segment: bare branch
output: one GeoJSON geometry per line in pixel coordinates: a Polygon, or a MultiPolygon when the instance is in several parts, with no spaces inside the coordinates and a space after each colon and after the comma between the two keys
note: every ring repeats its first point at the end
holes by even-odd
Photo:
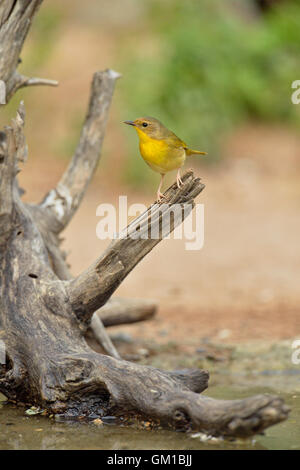
{"type": "Polygon", "coordinates": [[[111,70],[94,73],[91,90],[90,99],[87,115],[81,133],[80,139],[74,155],[67,169],[63,175],[56,188],[52,189],[45,197],[40,206],[47,212],[50,221],[51,229],[57,233],[64,229],[79,206],[96,168],[100,157],[100,152],[105,131],[110,105],[116,80],[121,75],[111,70]]]}
{"type": "Polygon", "coordinates": [[[143,214],[129,225],[123,233],[119,234],[120,238],[113,242],[99,259],[84,272],[72,281],[67,288],[73,309],[79,318],[84,321],[88,321],[93,313],[104,304],[128,274],[136,265],[160,240],[174,229],[191,211],[194,205],[193,200],[203,189],[204,185],[200,183],[200,179],[194,177],[191,171],[182,176],[184,183],[179,190],[175,182],[165,194],[168,204],[154,204],[143,214]],[[185,203],[184,212],[174,211],[175,206],[185,203]],[[170,217],[173,212],[174,216],[170,224],[170,217]],[[151,236],[157,230],[157,237],[151,236]]]}
{"type": "Polygon", "coordinates": [[[143,299],[134,299],[113,297],[98,311],[94,315],[98,315],[101,319],[105,327],[115,326],[117,325],[134,323],[147,320],[153,317],[157,310],[157,304],[153,300],[143,299]]]}
{"type": "Polygon", "coordinates": [[[10,89],[6,96],[7,103],[10,99],[18,89],[25,87],[34,86],[50,86],[55,87],[59,84],[57,80],[53,80],[44,78],[32,77],[31,78],[23,75],[21,75],[16,72],[14,76],[13,86],[10,89]]]}
{"type": "Polygon", "coordinates": [[[43,0],[2,0],[0,6],[0,79],[6,83],[7,103],[13,94],[20,86],[17,86],[20,80],[20,76],[16,71],[19,61],[20,54],[26,37],[32,22],[34,16],[43,0]]]}
{"type": "Polygon", "coordinates": [[[90,327],[92,329],[94,336],[98,342],[104,349],[109,355],[117,359],[120,359],[120,356],[118,352],[114,346],[111,340],[107,334],[102,322],[100,318],[95,314],[92,317],[90,327]]]}
{"type": "Polygon", "coordinates": [[[13,215],[14,197],[16,198],[18,194],[18,189],[15,178],[18,171],[17,162],[26,160],[27,152],[27,147],[23,131],[25,115],[25,111],[23,102],[21,102],[15,119],[12,120],[12,127],[6,127],[4,131],[0,133],[0,244],[2,245],[7,239],[13,226],[13,215]]]}
{"type": "Polygon", "coordinates": [[[54,86],[54,87],[58,86],[59,82],[56,80],[49,79],[36,77],[32,77],[30,78],[22,75],[21,77],[23,78],[24,82],[22,83],[22,87],[33,86],[41,85],[44,86],[54,86]]]}

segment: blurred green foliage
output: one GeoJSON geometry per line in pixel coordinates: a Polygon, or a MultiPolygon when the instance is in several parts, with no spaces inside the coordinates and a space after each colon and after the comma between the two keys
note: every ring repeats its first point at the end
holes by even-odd
{"type": "MultiPolygon", "coordinates": [[[[264,16],[254,10],[252,1],[234,2],[230,0],[148,0],[147,23],[142,25],[143,29],[136,31],[125,51],[120,49],[126,56],[123,61],[124,83],[122,87],[127,120],[143,115],[151,115],[160,119],[192,147],[208,151],[211,157],[206,162],[218,160],[218,145],[220,136],[249,120],[283,123],[300,126],[299,107],[291,104],[291,83],[299,77],[300,25],[300,1],[284,2],[264,16]],[[241,9],[241,4],[248,4],[249,10],[241,9]]],[[[133,156],[128,165],[128,178],[143,182],[149,173],[145,171],[144,163],[137,156],[137,147],[133,147],[130,152],[133,156]]]]}
{"type": "Polygon", "coordinates": [[[54,5],[49,4],[46,8],[41,8],[32,25],[29,38],[34,47],[25,48],[26,56],[26,61],[24,61],[24,69],[21,71],[31,76],[37,71],[39,71],[44,64],[48,61],[57,41],[58,32],[63,20],[63,10],[54,5]]]}

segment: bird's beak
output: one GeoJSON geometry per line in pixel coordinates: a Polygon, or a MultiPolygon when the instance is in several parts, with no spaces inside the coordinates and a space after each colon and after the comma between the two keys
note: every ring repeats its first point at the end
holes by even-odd
{"type": "Polygon", "coordinates": [[[135,126],[135,123],[132,121],[124,121],[124,123],[130,125],[135,126]]]}

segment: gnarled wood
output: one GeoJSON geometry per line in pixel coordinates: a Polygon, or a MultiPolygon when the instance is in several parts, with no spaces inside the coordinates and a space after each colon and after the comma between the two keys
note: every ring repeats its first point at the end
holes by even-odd
{"type": "MultiPolygon", "coordinates": [[[[164,216],[168,216],[175,206],[187,205],[186,217],[193,208],[194,199],[205,187],[190,171],[183,176],[184,185],[179,189],[173,184],[165,194],[167,205],[154,204],[130,225],[86,271],[72,280],[61,249],[58,235],[70,220],[80,203],[97,164],[116,76],[111,70],[94,74],[89,110],[75,155],[57,187],[38,206],[23,204],[16,178],[19,160],[26,159],[26,145],[23,133],[24,107],[20,107],[16,119],[0,135],[0,327],[1,339],[5,344],[7,360],[0,368],[0,391],[11,399],[40,406],[52,412],[75,415],[98,416],[113,414],[133,415],[152,420],[157,423],[182,429],[197,429],[213,435],[249,436],[285,419],[289,411],[280,398],[266,395],[231,401],[214,400],[198,394],[208,386],[208,372],[200,370],[164,371],[96,353],[87,344],[84,336],[97,310],[104,306],[117,287],[143,257],[150,252],[161,239],[181,221],[181,214],[175,214],[169,227],[164,216]],[[159,229],[157,238],[149,237],[149,226],[159,229]]],[[[19,55],[32,18],[42,0],[3,0],[0,6],[0,79],[4,79],[10,96],[15,90],[19,79],[16,70],[19,55]]]]}
{"type": "MultiPolygon", "coordinates": [[[[94,312],[104,303],[134,266],[161,240],[163,233],[157,239],[141,238],[148,229],[150,209],[130,225],[127,229],[87,271],[74,280],[60,280],[54,272],[43,236],[36,225],[31,212],[19,199],[19,190],[10,191],[11,227],[5,246],[1,251],[0,285],[1,311],[1,322],[8,360],[6,366],[0,370],[0,391],[9,398],[36,404],[57,413],[90,414],[102,416],[109,413],[135,415],[178,428],[199,429],[214,435],[250,435],[286,418],[288,410],[281,400],[275,397],[259,396],[243,400],[225,402],[198,396],[207,387],[208,373],[202,370],[173,372],[166,372],[98,354],[90,349],[83,337],[94,312]],[[139,238],[131,237],[139,228],[139,238]]],[[[163,214],[168,213],[174,204],[188,202],[192,205],[193,199],[204,187],[190,171],[183,176],[184,185],[179,189],[174,185],[164,194],[169,202],[160,213],[158,204],[153,205],[152,224],[160,225],[164,232],[163,214]]],[[[24,114],[21,110],[12,127],[5,130],[4,142],[10,142],[4,162],[10,156],[10,168],[14,167],[25,146],[21,136],[24,114]]],[[[8,174],[14,185],[16,172],[11,170],[8,174]]],[[[175,227],[178,222],[175,217],[167,232],[175,227]]]]}

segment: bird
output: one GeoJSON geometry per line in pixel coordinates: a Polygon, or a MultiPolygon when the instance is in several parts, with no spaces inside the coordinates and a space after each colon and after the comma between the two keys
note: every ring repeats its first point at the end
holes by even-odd
{"type": "Polygon", "coordinates": [[[139,147],[141,155],[145,162],[155,171],[161,174],[161,178],[157,193],[157,201],[160,202],[165,197],[161,192],[164,177],[167,172],[177,169],[177,175],[176,180],[178,189],[183,183],[180,176],[180,169],[184,164],[187,156],[194,155],[208,155],[204,152],[190,149],[185,142],[175,135],[172,131],[167,128],[157,119],[153,117],[141,117],[131,121],[124,121],[125,124],[133,126],[137,132],[139,139],[139,147]]]}

